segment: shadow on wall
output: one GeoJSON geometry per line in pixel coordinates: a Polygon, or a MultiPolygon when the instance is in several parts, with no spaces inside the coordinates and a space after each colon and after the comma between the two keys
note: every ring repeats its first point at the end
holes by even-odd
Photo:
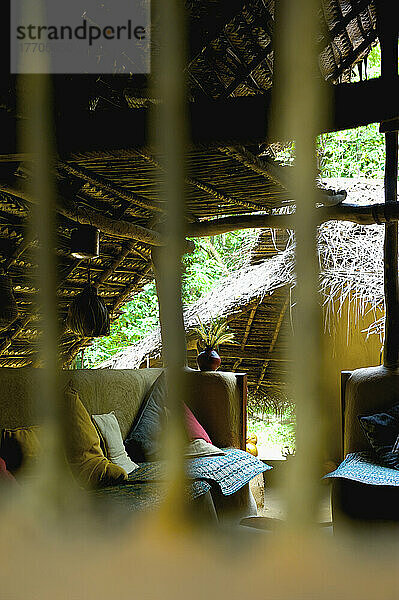
{"type": "Polygon", "coordinates": [[[323,425],[325,432],[323,438],[327,441],[324,450],[326,460],[340,461],[341,447],[341,420],[340,397],[340,377],[341,371],[379,365],[382,343],[378,334],[372,334],[367,339],[367,328],[384,314],[382,309],[371,309],[371,306],[366,305],[360,310],[359,304],[355,301],[346,300],[338,313],[339,303],[335,304],[335,310],[329,325],[329,330],[323,335],[322,344],[323,357],[321,401],[323,405],[323,414],[325,418],[323,425]]]}

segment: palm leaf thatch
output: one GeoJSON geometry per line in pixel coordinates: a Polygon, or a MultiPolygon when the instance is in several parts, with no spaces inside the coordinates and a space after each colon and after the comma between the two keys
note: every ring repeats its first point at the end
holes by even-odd
{"type": "MultiPolygon", "coordinates": [[[[230,275],[201,299],[185,308],[184,319],[187,336],[189,365],[196,369],[196,343],[201,334],[198,327],[198,317],[204,327],[220,319],[227,323],[234,336],[234,341],[221,342],[218,351],[222,359],[222,370],[242,370],[248,373],[249,384],[256,387],[260,383],[262,389],[277,389],[286,380],[289,369],[287,354],[292,328],[295,324],[295,247],[293,235],[279,233],[279,247],[276,246],[272,257],[270,240],[275,239],[273,231],[263,230],[258,239],[258,246],[253,253],[253,263],[230,275]],[[261,260],[262,251],[268,258],[261,260]],[[279,250],[283,242],[286,249],[279,250]]],[[[384,230],[382,226],[362,226],[346,222],[330,222],[323,224],[319,229],[318,246],[320,266],[320,301],[323,307],[325,329],[332,326],[335,318],[345,317],[343,310],[351,307],[359,319],[368,312],[383,308],[384,301],[383,286],[383,240],[384,230]]],[[[99,365],[100,368],[137,368],[148,365],[157,366],[161,364],[161,341],[160,332],[157,328],[153,333],[99,365]]],[[[383,182],[378,180],[340,179],[336,180],[324,180],[324,184],[334,187],[345,187],[348,191],[348,201],[366,204],[383,200],[383,182]]],[[[381,332],[382,320],[376,320],[374,324],[364,335],[381,332]]]]}

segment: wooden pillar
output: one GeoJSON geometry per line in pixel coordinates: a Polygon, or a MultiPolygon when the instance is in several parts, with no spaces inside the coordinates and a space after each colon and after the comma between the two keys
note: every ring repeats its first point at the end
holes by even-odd
{"type": "MultiPolygon", "coordinates": [[[[385,334],[383,360],[384,367],[393,369],[399,367],[399,290],[398,267],[398,222],[385,224],[384,255],[384,283],[385,305],[385,334]]],[[[384,2],[380,0],[377,4],[377,14],[378,32],[381,48],[381,76],[384,81],[394,81],[398,79],[398,42],[397,19],[398,7],[393,3],[384,2]]],[[[397,202],[398,152],[398,141],[397,122],[392,122],[391,128],[384,123],[386,152],[385,161],[385,175],[384,179],[385,193],[385,203],[390,204],[397,202]]]]}
{"type": "MultiPolygon", "coordinates": [[[[398,269],[398,222],[385,224],[384,257],[384,282],[385,304],[385,334],[383,364],[389,368],[395,368],[399,366],[399,292],[398,269]]],[[[385,166],[385,203],[397,202],[398,149],[398,131],[393,132],[387,132],[385,135],[386,155],[385,166]]]]}
{"type": "MultiPolygon", "coordinates": [[[[164,291],[163,289],[167,283],[161,276],[161,254],[164,250],[158,247],[153,247],[151,251],[151,257],[156,288],[159,311],[160,323],[164,322],[165,309],[164,296],[164,291]]],[[[162,358],[163,366],[168,366],[167,356],[165,352],[166,344],[167,342],[165,328],[161,326],[162,354],[162,358]]],[[[182,307],[180,302],[180,310],[178,311],[179,325],[180,331],[182,331],[184,336],[184,324],[182,307]]],[[[187,345],[185,342],[185,355],[184,364],[187,365],[187,345]]]]}

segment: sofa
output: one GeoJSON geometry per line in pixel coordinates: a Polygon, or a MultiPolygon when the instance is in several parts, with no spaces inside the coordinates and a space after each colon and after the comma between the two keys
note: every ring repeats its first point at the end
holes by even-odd
{"type": "Polygon", "coordinates": [[[359,415],[368,415],[378,413],[399,403],[399,370],[393,370],[380,366],[360,369],[343,373],[342,382],[342,411],[343,461],[336,471],[327,476],[333,478],[332,493],[332,505],[334,528],[336,532],[361,527],[362,531],[379,529],[387,524],[396,528],[399,521],[399,471],[381,466],[374,458],[367,439],[359,422],[359,415]]]}
{"type": "MultiPolygon", "coordinates": [[[[189,370],[183,375],[187,377],[188,395],[187,404],[212,439],[213,444],[221,448],[244,448],[244,409],[245,385],[243,375],[221,372],[202,372],[189,370]]],[[[114,370],[66,370],[62,372],[62,385],[76,390],[89,415],[107,413],[114,411],[120,426],[122,437],[126,438],[141,404],[162,369],[114,370]]],[[[0,430],[34,425],[38,424],[34,393],[37,385],[39,370],[27,368],[15,369],[1,368],[0,373],[0,430]]],[[[230,495],[223,494],[217,486],[212,486],[210,490],[195,498],[192,502],[194,511],[205,520],[215,521],[238,520],[244,517],[256,514],[256,506],[247,483],[230,495]]],[[[122,485],[115,489],[100,490],[95,493],[99,496],[118,498],[126,496],[127,487],[122,485]]],[[[127,509],[135,510],[135,494],[130,494],[127,509]]],[[[144,486],[140,490],[140,498],[148,487],[150,497],[152,495],[152,485],[144,486]]],[[[146,505],[151,506],[151,498],[147,498],[146,505]]],[[[131,491],[135,490],[134,486],[130,483],[131,491]]]]}

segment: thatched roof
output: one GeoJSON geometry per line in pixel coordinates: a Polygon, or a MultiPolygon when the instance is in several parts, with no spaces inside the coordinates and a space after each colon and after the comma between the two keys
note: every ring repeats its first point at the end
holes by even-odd
{"type": "MultiPolygon", "coordinates": [[[[190,9],[191,29],[194,33],[191,45],[191,58],[188,68],[191,92],[194,98],[204,96],[214,99],[225,98],[232,95],[238,96],[260,94],[272,86],[273,64],[274,0],[248,0],[244,2],[229,0],[229,2],[186,2],[190,9]]],[[[320,33],[317,41],[320,51],[319,65],[322,76],[328,81],[349,81],[352,67],[367,56],[370,44],[376,40],[376,14],[374,1],[320,0],[320,33]]]]}
{"type": "MultiPolygon", "coordinates": [[[[145,228],[143,238],[113,233],[107,225],[101,228],[101,255],[91,263],[92,276],[114,319],[118,316],[118,309],[152,276],[150,258],[151,241],[146,236],[157,237],[156,225],[163,219],[164,207],[160,190],[164,173],[159,158],[152,149],[137,140],[145,140],[146,107],[153,101],[148,94],[148,82],[145,76],[104,76],[55,76],[55,131],[59,159],[56,168],[58,227],[57,247],[60,281],[58,291],[60,323],[63,329],[69,303],[81,290],[87,279],[87,263],[72,258],[69,251],[70,232],[76,225],[76,216],[102,219],[114,224],[145,228]]],[[[273,32],[274,2],[267,0],[202,0],[194,2],[187,0],[190,37],[190,57],[187,69],[193,106],[202,98],[220,99],[240,95],[264,94],[270,88],[273,65],[273,32]]],[[[16,130],[25,120],[24,103],[17,103],[15,77],[5,77],[0,85],[0,121],[2,126],[0,188],[0,260],[11,276],[19,310],[19,317],[0,337],[0,366],[20,367],[37,364],[37,341],[40,329],[34,308],[37,289],[35,283],[36,265],[25,233],[33,199],[21,192],[21,182],[30,177],[30,157],[18,154],[16,130]]],[[[252,212],[270,212],[292,204],[294,200],[282,183],[285,179],[283,172],[264,151],[264,146],[213,143],[207,147],[190,147],[188,158],[186,217],[188,222],[252,212]]],[[[320,0],[320,74],[329,81],[347,80],[349,68],[365,56],[376,38],[374,1],[320,0]]],[[[81,347],[90,341],[64,330],[61,341],[61,358],[66,365],[81,347]]]]}
{"type": "MultiPolygon", "coordinates": [[[[202,298],[185,309],[184,318],[189,350],[188,355],[189,365],[196,368],[196,338],[192,330],[198,325],[198,316],[204,324],[218,317],[227,319],[230,329],[234,334],[234,341],[220,346],[219,352],[222,358],[223,369],[248,372],[249,385],[255,390],[271,391],[286,381],[289,368],[287,353],[292,324],[295,291],[294,258],[294,245],[292,236],[286,235],[286,248],[282,251],[275,250],[275,255],[270,258],[270,241],[273,232],[266,229],[260,235],[252,257],[252,264],[230,275],[202,298]],[[268,257],[259,262],[262,247],[268,257]]],[[[383,307],[383,228],[379,226],[362,226],[347,222],[329,221],[319,228],[319,252],[321,268],[320,289],[327,328],[332,312],[338,312],[346,299],[356,303],[360,313],[377,306],[383,307]]],[[[102,368],[135,368],[161,365],[161,343],[160,332],[157,328],[153,333],[99,365],[102,368]]],[[[383,182],[379,180],[345,179],[323,180],[329,186],[347,187],[349,202],[366,204],[383,201],[383,182]]],[[[376,323],[376,332],[380,324],[376,323]]]]}

